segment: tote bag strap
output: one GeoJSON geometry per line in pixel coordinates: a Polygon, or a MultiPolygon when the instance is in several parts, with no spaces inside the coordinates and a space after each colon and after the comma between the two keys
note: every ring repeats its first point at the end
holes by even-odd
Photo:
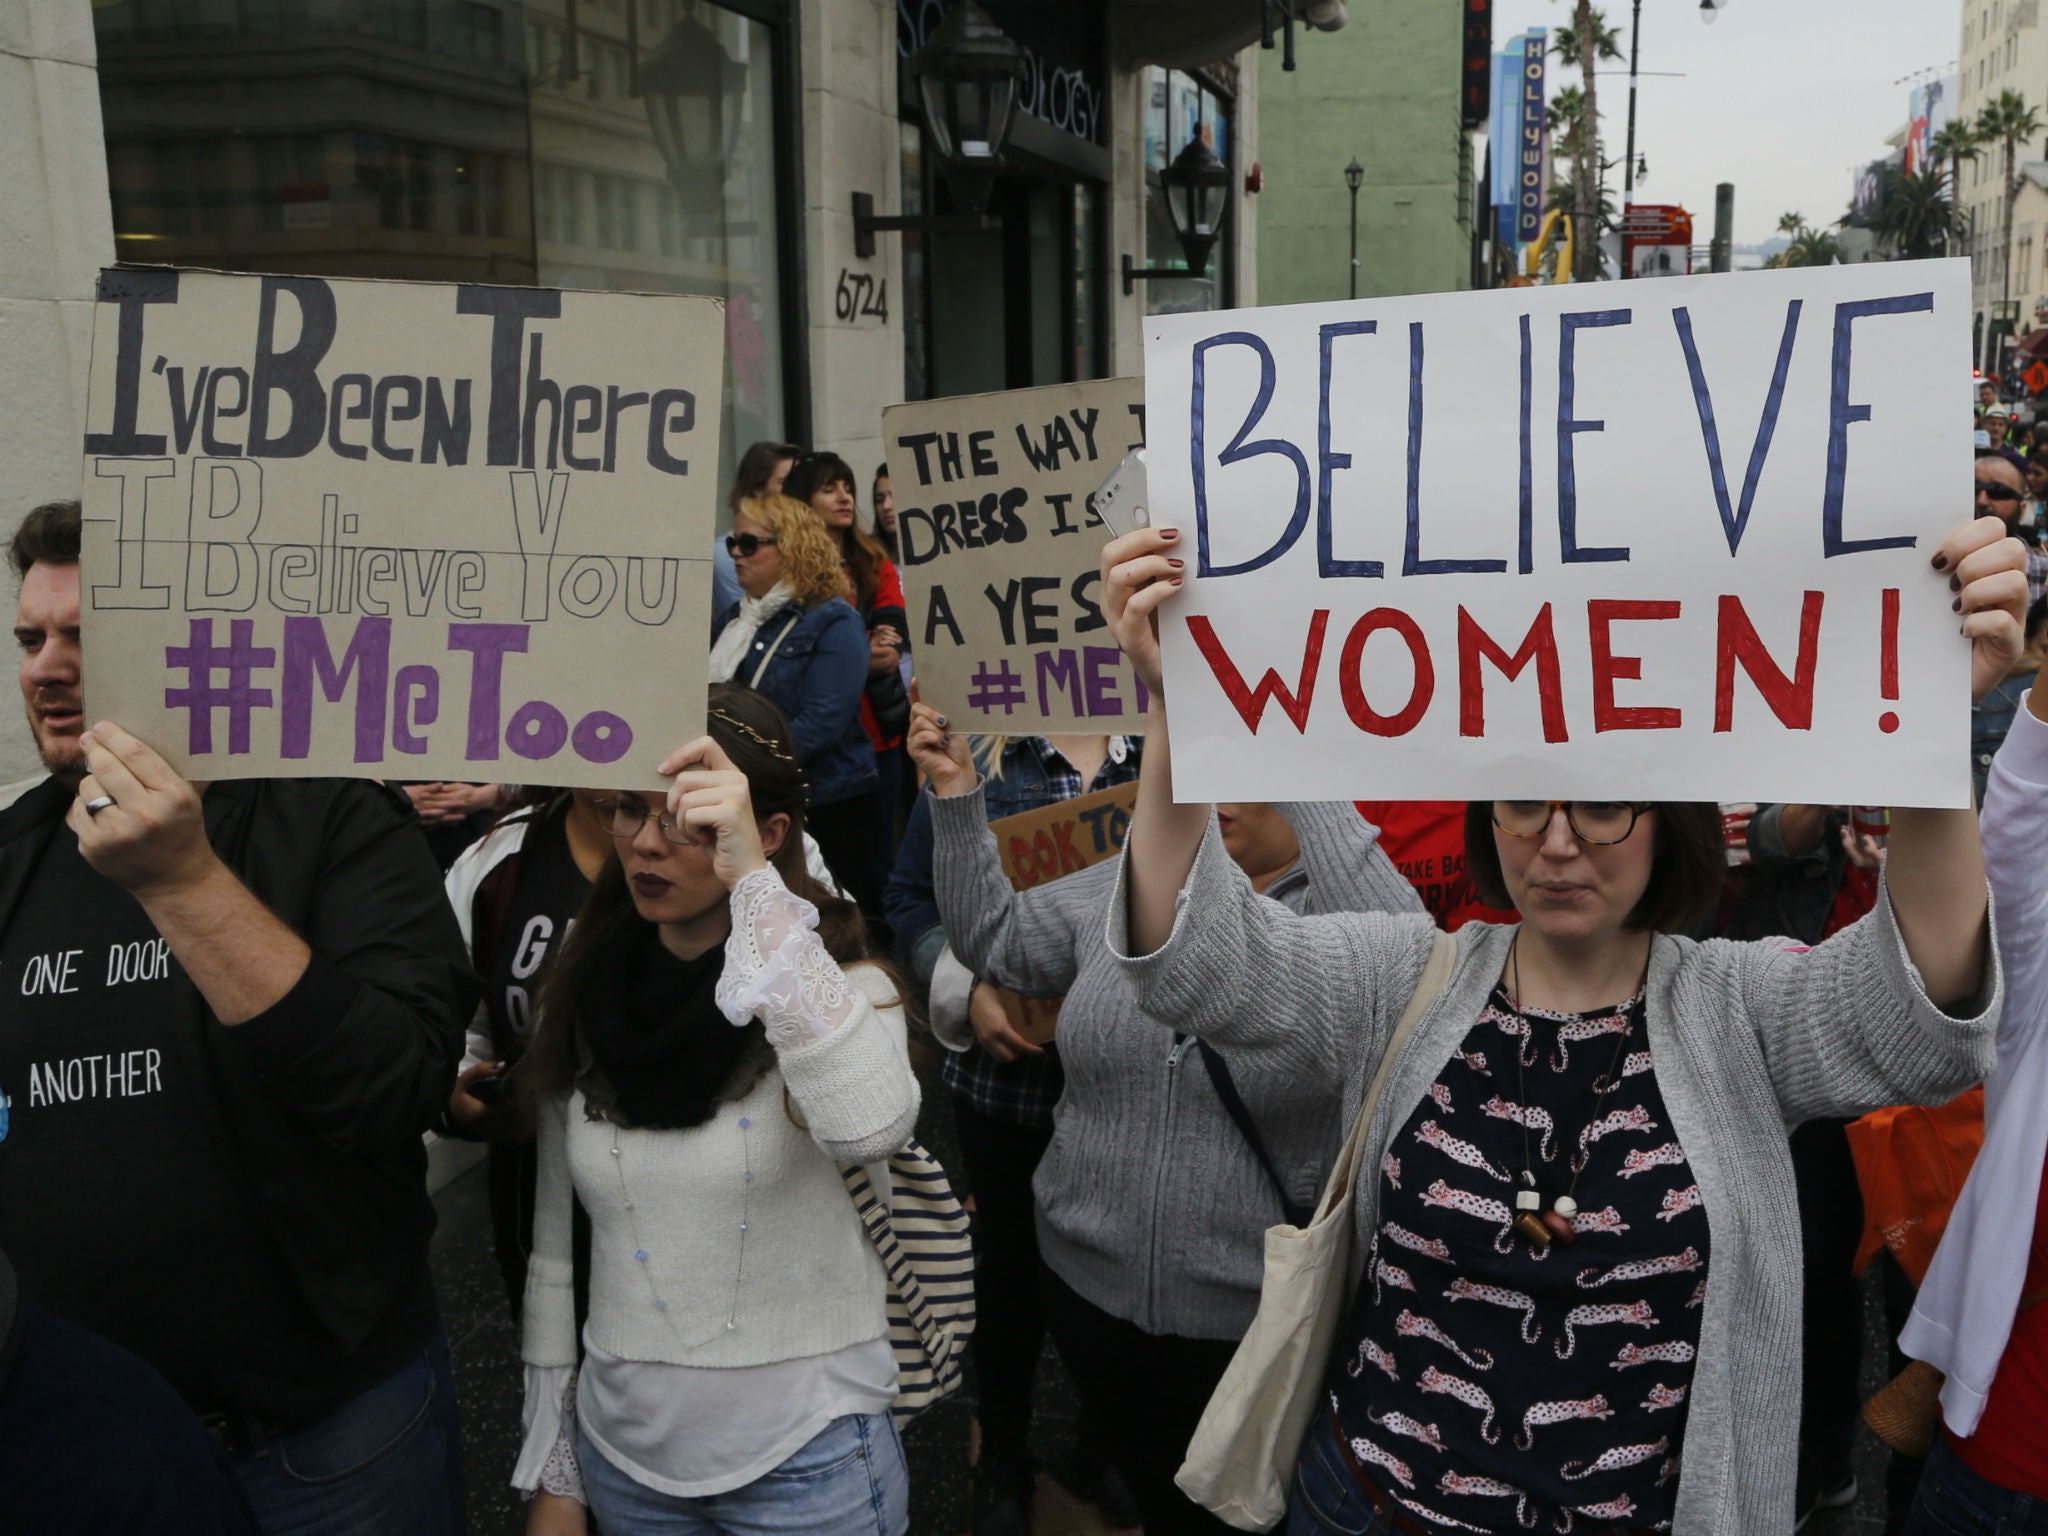
{"type": "Polygon", "coordinates": [[[1351,1187],[1368,1138],[1372,1120],[1389,1075],[1424,1015],[1450,985],[1456,967],[1457,947],[1454,937],[1439,930],[1435,933],[1426,966],[1384,1050],[1318,1206],[1318,1215],[1335,1210],[1350,1199],[1351,1187]]]}
{"type": "Polygon", "coordinates": [[[766,669],[801,618],[802,609],[792,606],[788,619],[774,641],[768,648],[754,668],[748,686],[757,689],[766,669]]]}

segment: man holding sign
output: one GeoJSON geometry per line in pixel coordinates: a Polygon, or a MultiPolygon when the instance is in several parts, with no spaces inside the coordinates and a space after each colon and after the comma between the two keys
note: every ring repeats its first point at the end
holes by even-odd
{"type": "MultiPolygon", "coordinates": [[[[1332,444],[1368,418],[1325,405],[1315,494],[1303,452],[1282,437],[1248,439],[1279,394],[1279,346],[1246,315],[1159,323],[1149,375],[1156,437],[1168,398],[1193,414],[1192,497],[1154,492],[1158,527],[1119,538],[1105,551],[1105,612],[1156,704],[1110,940],[1140,1006],[1252,1064],[1321,1082],[1345,1124],[1369,1113],[1348,1208],[1352,1257],[1335,1351],[1291,1474],[1290,1533],[1385,1508],[1395,1529],[1538,1523],[1728,1536],[1792,1527],[1801,1282],[1786,1125],[1904,1102],[1943,1102],[1991,1066],[2001,996],[1977,832],[1956,758],[1964,703],[2000,680],[2019,651],[2025,550],[1992,518],[1941,533],[1949,472],[1962,456],[1940,413],[1900,413],[1914,346],[1944,357],[1962,338],[1960,274],[1936,268],[1930,292],[1882,293],[1883,281],[1706,279],[1660,284],[1643,309],[1588,310],[1579,291],[1394,302],[1405,324],[1381,327],[1374,305],[1281,311],[1275,326],[1316,326],[1309,389],[1330,398],[1333,353],[1385,329],[1400,343],[1407,408],[1405,556],[1366,560],[1368,519],[1338,519],[1330,486],[1350,458],[1332,444]],[[1251,771],[1355,795],[1428,783],[1468,793],[1467,854],[1483,897],[1521,913],[1519,925],[1462,928],[1450,976],[1391,1062],[1381,1062],[1435,945],[1427,921],[1350,915],[1304,920],[1277,915],[1231,878],[1204,804],[1173,801],[1251,771]],[[1604,599],[1582,565],[1688,546],[1683,491],[1655,530],[1623,527],[1618,482],[1574,490],[1574,443],[1631,408],[1614,387],[1575,406],[1573,348],[1653,317],[1675,332],[1715,494],[1703,506],[1729,561],[1758,539],[1806,583],[1790,677],[1757,633],[1772,576],[1751,571],[1747,603],[1695,549],[1696,572],[1662,567],[1646,599],[1604,599]],[[1874,913],[1821,945],[1694,943],[1673,937],[1715,894],[1723,860],[1717,807],[1672,797],[1778,789],[1789,798],[1956,805],[1895,811],[1884,892],[1874,913]],[[1525,424],[1537,337],[1558,372],[1556,538],[1535,539],[1532,478],[1524,474],[1520,549],[1485,550],[1480,519],[1423,533],[1423,443],[1424,333],[1474,336],[1503,320],[1520,333],[1525,424]],[[1309,654],[1293,689],[1272,676],[1250,690],[1228,649],[1249,633],[1234,577],[1280,561],[1319,505],[1313,567],[1309,654]],[[1740,504],[1728,497],[1706,392],[1759,306],[1783,326],[1740,504]],[[1806,747],[1824,610],[1868,617],[1887,660],[1858,699],[1847,661],[1829,662],[1828,757],[1806,747]],[[1211,478],[1258,455],[1303,472],[1292,535],[1243,541],[1263,502],[1211,478]],[[1315,633],[1358,579],[1403,587],[1336,637],[1343,726],[1314,710],[1315,633]],[[1514,563],[1513,611],[1538,615],[1500,647],[1508,605],[1439,608],[1417,582],[1503,580],[1514,563]],[[1684,652],[1647,638],[1625,655],[1613,625],[1703,611],[1707,630],[1684,652]],[[1755,497],[1775,426],[1820,494],[1755,497]],[[1727,740],[1739,669],[1786,731],[1727,740]],[[1248,746],[1207,707],[1219,692],[1246,735],[1278,691],[1288,747],[1248,746]],[[1827,370],[1800,366],[1801,307],[1830,311],[1827,370]],[[1230,347],[1254,358],[1254,371],[1205,399],[1204,358],[1230,347]],[[1615,730],[1670,730],[1686,752],[1666,756],[1597,739],[1615,730]],[[1364,643],[1384,629],[1411,669],[1362,668],[1364,643]],[[1456,677],[1457,706],[1432,712],[1432,654],[1456,677]],[[1161,651],[1190,758],[1172,762],[1161,651]],[[1589,722],[1562,687],[1567,654],[1575,686],[1591,675],[1589,722]],[[1899,631],[1918,636],[1912,661],[1891,660],[1899,631]]],[[[1218,1423],[1182,1479],[1214,1500],[1232,1495],[1218,1423]]],[[[1660,386],[1638,372],[1637,406],[1660,386]]]]}
{"type": "Polygon", "coordinates": [[[40,507],[25,519],[10,551],[22,584],[16,619],[23,698],[48,775],[0,812],[0,981],[9,996],[0,1038],[0,1237],[29,1291],[52,1310],[143,1357],[169,1380],[230,1455],[265,1535],[353,1529],[407,1536],[454,1536],[464,1525],[452,1378],[426,1260],[432,1225],[422,1138],[446,1100],[474,992],[436,868],[403,797],[373,783],[330,779],[248,780],[196,787],[119,724],[88,722],[79,623],[80,511],[75,503],[40,507]]]}

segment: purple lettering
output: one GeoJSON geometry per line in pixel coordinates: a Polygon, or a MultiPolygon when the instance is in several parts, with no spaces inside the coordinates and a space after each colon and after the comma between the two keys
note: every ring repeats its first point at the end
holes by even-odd
{"type": "Polygon", "coordinates": [[[400,668],[394,680],[395,712],[392,728],[393,742],[399,750],[413,755],[425,754],[428,744],[425,737],[414,732],[413,727],[430,725],[437,721],[440,689],[437,669],[430,665],[415,664],[400,668]]]}
{"type": "Polygon", "coordinates": [[[568,739],[569,729],[565,716],[556,707],[541,701],[530,701],[515,712],[507,728],[506,740],[513,752],[529,760],[540,761],[554,756],[568,739]]]}
{"type": "Polygon", "coordinates": [[[451,650],[472,652],[466,756],[470,760],[496,761],[499,756],[498,722],[501,716],[503,660],[506,653],[523,653],[527,650],[528,626],[521,624],[450,624],[448,644],[451,650]]]}
{"type": "Polygon", "coordinates": [[[609,712],[593,711],[577,723],[572,738],[575,751],[586,761],[599,764],[609,764],[618,760],[629,750],[633,739],[632,729],[625,720],[609,712]]]}

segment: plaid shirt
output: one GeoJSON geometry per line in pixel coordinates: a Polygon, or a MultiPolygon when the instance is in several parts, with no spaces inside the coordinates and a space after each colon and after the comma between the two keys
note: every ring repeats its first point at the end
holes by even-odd
{"type": "MultiPolygon", "coordinates": [[[[1028,1056],[1006,1065],[975,1044],[962,1052],[947,1051],[941,1068],[944,1081],[951,1090],[967,1098],[976,1109],[991,1117],[1022,1125],[1049,1126],[1063,1086],[1063,1075],[1054,1045],[1038,1056],[1028,1056]]],[[[1007,743],[1006,758],[1023,751],[1034,752],[1050,793],[1039,803],[1050,804],[1137,780],[1140,764],[1139,742],[1127,737],[1110,737],[1110,751],[1091,782],[1084,787],[1074,767],[1044,737],[1021,737],[1007,743]]]]}
{"type": "Polygon", "coordinates": [[[2029,605],[2039,601],[2048,587],[2048,554],[2038,549],[2029,549],[2027,556],[2026,572],[2029,594],[2029,605]]]}

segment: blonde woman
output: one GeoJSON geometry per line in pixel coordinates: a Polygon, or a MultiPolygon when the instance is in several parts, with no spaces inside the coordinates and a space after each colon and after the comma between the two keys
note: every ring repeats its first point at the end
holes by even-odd
{"type": "Polygon", "coordinates": [[[810,793],[808,824],[837,882],[864,910],[880,910],[873,840],[880,831],[867,809],[867,798],[877,783],[875,751],[861,723],[861,703],[869,670],[869,640],[861,617],[851,605],[838,549],[817,515],[804,503],[780,494],[742,499],[727,541],[744,596],[719,616],[710,658],[710,681],[736,683],[766,694],[787,714],[810,793]]]}

